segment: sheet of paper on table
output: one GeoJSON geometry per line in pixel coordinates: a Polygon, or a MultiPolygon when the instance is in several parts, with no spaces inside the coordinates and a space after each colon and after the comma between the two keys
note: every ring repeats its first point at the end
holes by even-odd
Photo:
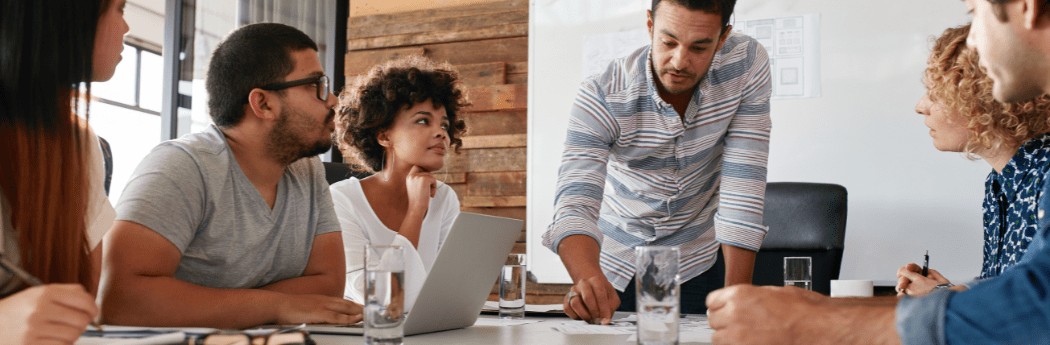
{"type": "MultiPolygon", "coordinates": [[[[539,305],[533,304],[526,304],[525,309],[526,312],[541,313],[550,313],[563,312],[563,304],[543,304],[539,305]]],[[[483,311],[498,312],[499,308],[498,301],[486,301],[482,309],[483,311]]]]}
{"type": "Polygon", "coordinates": [[[94,337],[81,336],[73,345],[139,345],[162,344],[169,344],[185,342],[187,337],[185,333],[181,332],[173,332],[171,333],[161,334],[139,338],[116,338],[94,337]]]}
{"type": "Polygon", "coordinates": [[[475,322],[474,326],[508,326],[521,325],[533,323],[543,321],[542,319],[505,319],[484,317],[480,317],[475,322]]]}
{"type": "MultiPolygon", "coordinates": [[[[204,328],[154,327],[120,326],[103,325],[104,332],[90,326],[74,344],[79,345],[122,345],[164,344],[168,344],[185,342],[187,336],[200,336],[219,331],[213,328],[204,328]]],[[[257,328],[242,331],[251,335],[260,335],[272,333],[273,329],[257,328]]]]}
{"type": "Polygon", "coordinates": [[[606,334],[623,335],[636,333],[636,328],[634,324],[627,322],[614,322],[609,325],[597,325],[589,324],[583,321],[577,320],[559,323],[551,327],[553,329],[567,335],[592,334],[606,334]]]}
{"type": "MultiPolygon", "coordinates": [[[[596,325],[588,324],[583,321],[573,321],[561,323],[552,327],[553,329],[565,334],[630,334],[629,342],[637,340],[637,319],[635,315],[630,316],[612,321],[612,325],[596,325]]],[[[709,325],[706,316],[702,315],[687,315],[679,319],[679,342],[697,342],[706,343],[711,341],[711,336],[714,332],[709,325]]]]}

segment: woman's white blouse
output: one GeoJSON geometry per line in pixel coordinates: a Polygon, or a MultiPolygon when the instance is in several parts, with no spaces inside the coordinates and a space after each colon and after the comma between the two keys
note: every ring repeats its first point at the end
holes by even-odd
{"type": "Polygon", "coordinates": [[[366,244],[379,245],[399,245],[404,248],[405,262],[405,300],[406,310],[412,306],[459,212],[460,205],[456,193],[446,184],[439,182],[435,196],[431,198],[428,210],[422,224],[417,248],[413,247],[409,240],[384,225],[373,210],[363,192],[360,182],[357,178],[351,178],[331,185],[330,189],[335,209],[342,231],[347,273],[344,294],[345,298],[364,305],[364,248],[366,244]]]}

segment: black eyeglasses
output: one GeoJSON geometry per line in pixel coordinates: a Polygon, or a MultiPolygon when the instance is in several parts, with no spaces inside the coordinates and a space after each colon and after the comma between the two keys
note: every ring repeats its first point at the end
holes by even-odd
{"type": "MultiPolygon", "coordinates": [[[[330,87],[329,78],[324,75],[313,77],[290,81],[271,84],[264,86],[258,88],[270,91],[275,91],[297,86],[309,84],[316,84],[316,97],[322,101],[327,101],[330,91],[330,87]]],[[[247,104],[247,96],[245,102],[247,104]]]]}

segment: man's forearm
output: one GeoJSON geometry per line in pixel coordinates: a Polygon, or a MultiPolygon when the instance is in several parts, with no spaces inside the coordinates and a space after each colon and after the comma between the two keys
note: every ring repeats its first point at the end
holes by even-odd
{"type": "Polygon", "coordinates": [[[225,329],[240,329],[275,322],[278,315],[277,311],[282,298],[281,293],[271,291],[251,289],[224,289],[210,288],[186,282],[170,277],[157,277],[136,276],[123,279],[116,279],[111,286],[101,288],[102,300],[101,316],[104,323],[117,325],[179,327],[207,327],[225,329]]]}
{"type": "Polygon", "coordinates": [[[725,286],[731,286],[737,284],[751,284],[756,254],[756,252],[749,250],[724,244],[722,244],[721,248],[725,261],[725,286]]]}
{"type": "Polygon", "coordinates": [[[584,235],[571,235],[561,240],[558,246],[558,253],[562,261],[573,280],[573,282],[577,282],[581,279],[603,274],[600,267],[600,245],[591,237],[584,235]]]}
{"type": "Polygon", "coordinates": [[[829,298],[827,301],[832,304],[843,306],[873,306],[892,307],[896,305],[899,299],[897,296],[880,296],[878,297],[856,298],[829,298]]]}
{"type": "Polygon", "coordinates": [[[858,305],[847,306],[837,305],[827,305],[821,310],[822,315],[816,319],[803,321],[811,323],[811,327],[805,327],[809,333],[798,339],[814,344],[886,344],[895,345],[900,344],[900,338],[897,334],[895,324],[895,306],[889,305],[878,306],[858,305]]]}
{"type": "Polygon", "coordinates": [[[344,296],[345,280],[345,273],[340,274],[328,274],[308,275],[279,281],[262,287],[259,289],[295,295],[309,294],[322,295],[340,298],[344,296]]]}

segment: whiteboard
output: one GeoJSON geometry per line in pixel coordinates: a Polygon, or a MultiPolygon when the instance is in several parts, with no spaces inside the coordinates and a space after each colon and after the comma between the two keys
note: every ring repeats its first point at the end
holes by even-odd
{"type": "MultiPolygon", "coordinates": [[[[933,146],[922,118],[913,108],[925,91],[920,79],[932,44],[930,40],[949,27],[965,24],[970,19],[963,4],[957,0],[885,0],[881,1],[803,0],[738,0],[733,21],[794,15],[820,14],[820,72],[822,87],[820,97],[771,101],[772,132],[768,176],[769,182],[786,181],[833,183],[845,186],[850,194],[845,249],[840,278],[849,279],[895,280],[896,269],[909,262],[920,262],[925,249],[930,251],[930,265],[958,284],[980,274],[983,231],[982,216],[983,182],[991,168],[982,161],[969,161],[960,154],[939,152],[933,146]]],[[[542,245],[541,236],[552,221],[556,178],[565,139],[569,111],[581,80],[581,45],[585,36],[643,29],[650,0],[532,0],[530,6],[528,137],[528,249],[530,270],[544,283],[571,283],[559,258],[542,245]]]]}

